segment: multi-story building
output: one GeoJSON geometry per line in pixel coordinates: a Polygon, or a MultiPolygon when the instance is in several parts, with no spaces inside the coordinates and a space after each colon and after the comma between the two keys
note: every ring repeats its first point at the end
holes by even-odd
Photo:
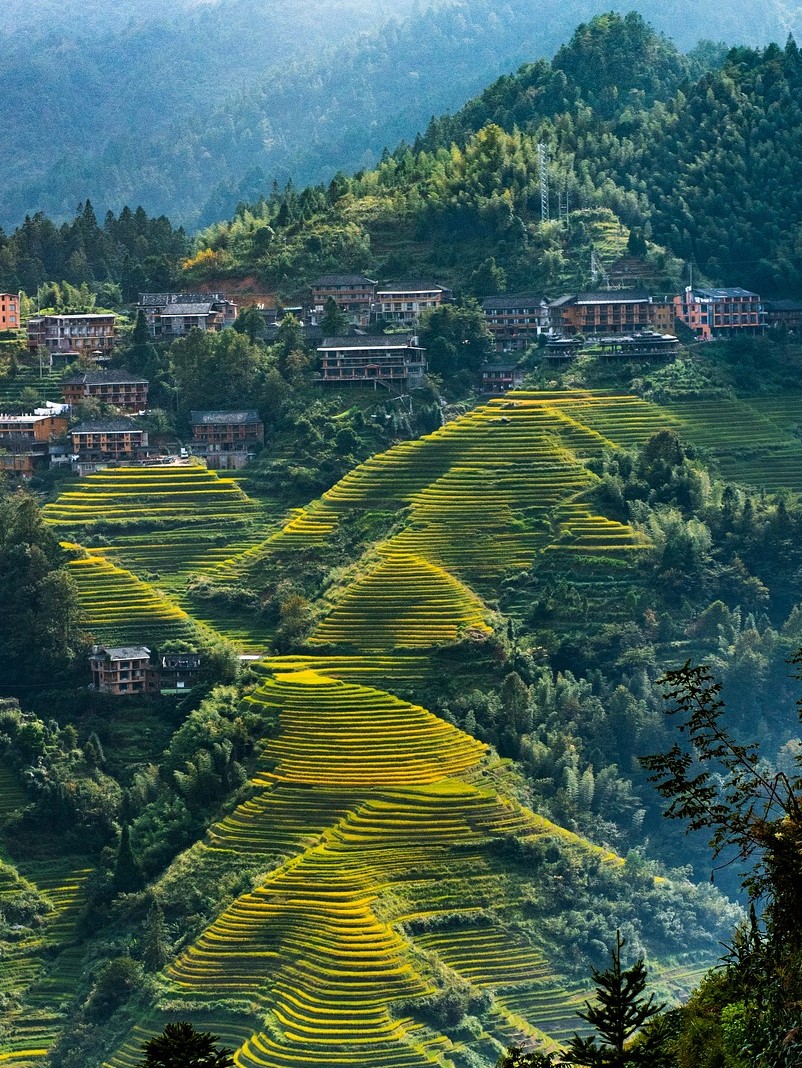
{"type": "Polygon", "coordinates": [[[321,360],[321,371],[319,379],[322,383],[345,384],[362,384],[381,381],[411,388],[420,384],[426,369],[425,351],[418,343],[417,336],[400,334],[375,337],[332,338],[324,340],[323,345],[318,348],[321,360]]]}
{"type": "Polygon", "coordinates": [[[654,313],[652,300],[645,292],[634,290],[591,292],[566,295],[551,303],[550,308],[552,327],[556,333],[565,337],[571,337],[578,334],[609,336],[619,334],[629,334],[649,328],[653,324],[654,313]]]}
{"type": "Polygon", "coordinates": [[[191,416],[193,435],[193,453],[204,456],[208,467],[214,469],[240,469],[255,455],[256,446],[264,443],[264,426],[257,410],[235,411],[192,411],[191,416]]]}
{"type": "Polygon", "coordinates": [[[17,330],[20,326],[20,309],[19,294],[4,293],[0,293],[0,331],[17,330]]]}
{"type": "Polygon", "coordinates": [[[541,296],[530,294],[516,294],[503,296],[489,296],[482,301],[482,308],[489,329],[494,339],[496,350],[501,352],[522,351],[535,342],[540,335],[548,332],[550,324],[548,302],[541,296]]]}
{"type": "Polygon", "coordinates": [[[161,666],[160,673],[160,690],[174,690],[181,691],[192,687],[197,681],[201,664],[201,655],[193,652],[175,652],[163,654],[160,659],[161,666]]]}
{"type": "Polygon", "coordinates": [[[124,370],[110,370],[108,371],[82,371],[63,379],[61,383],[62,393],[66,402],[71,405],[77,405],[83,400],[90,398],[112,405],[125,412],[140,412],[146,410],[149,384],[148,379],[133,375],[124,370]]]}
{"type": "Polygon", "coordinates": [[[702,340],[761,334],[766,330],[766,314],[758,294],[738,287],[730,288],[694,288],[687,286],[682,295],[674,297],[675,315],[702,340]]]}
{"type": "Polygon", "coordinates": [[[453,295],[450,290],[442,286],[419,282],[391,284],[377,289],[371,316],[373,321],[380,320],[412,326],[417,325],[423,312],[430,308],[436,307],[451,300],[453,295]]]}
{"type": "Polygon", "coordinates": [[[367,325],[370,319],[371,308],[375,299],[377,282],[359,274],[327,274],[319,277],[310,285],[311,301],[311,311],[318,321],[324,312],[326,303],[329,298],[333,299],[341,310],[346,314],[353,325],[362,326],[367,325]]]}
{"type": "Polygon", "coordinates": [[[50,456],[51,442],[66,435],[68,426],[67,417],[49,412],[36,412],[31,414],[17,415],[0,414],[0,470],[28,477],[34,473],[36,467],[47,463],[50,456]]]}
{"type": "Polygon", "coordinates": [[[94,688],[98,692],[116,696],[158,693],[159,687],[158,674],[152,666],[150,648],[143,646],[133,646],[111,647],[95,646],[89,658],[94,688]]]}
{"type": "Polygon", "coordinates": [[[790,332],[797,333],[802,329],[802,302],[790,299],[779,299],[763,302],[766,315],[766,327],[783,327],[790,332]]]}
{"type": "Polygon", "coordinates": [[[166,341],[185,336],[194,328],[204,332],[217,331],[232,326],[237,317],[237,304],[219,293],[140,293],[137,308],[144,313],[150,335],[157,340],[166,341]]]}
{"type": "Polygon", "coordinates": [[[40,348],[46,349],[52,356],[58,354],[91,355],[97,357],[107,356],[115,345],[115,315],[111,313],[87,314],[55,314],[32,317],[28,323],[28,349],[33,352],[40,348]]]}
{"type": "Polygon", "coordinates": [[[76,463],[78,471],[83,474],[94,470],[98,464],[103,464],[112,461],[133,461],[142,459],[146,452],[148,444],[148,432],[137,427],[130,419],[120,417],[116,418],[85,421],[72,428],[70,432],[73,456],[77,457],[76,463]]]}
{"type": "Polygon", "coordinates": [[[525,371],[516,365],[510,364],[493,363],[481,366],[481,382],[483,391],[495,393],[502,393],[522,386],[525,371]]]}

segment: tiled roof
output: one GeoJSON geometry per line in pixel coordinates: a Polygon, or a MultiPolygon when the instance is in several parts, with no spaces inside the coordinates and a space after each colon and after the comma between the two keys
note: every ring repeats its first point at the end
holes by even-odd
{"type": "Polygon", "coordinates": [[[191,411],[191,424],[196,425],[221,424],[242,424],[257,423],[261,421],[257,410],[241,410],[239,411],[191,411]]]}
{"type": "Polygon", "coordinates": [[[338,285],[362,285],[373,286],[377,284],[375,280],[370,279],[365,276],[357,274],[325,274],[315,279],[311,284],[312,287],[322,287],[338,285]]]}
{"type": "Polygon", "coordinates": [[[390,349],[413,346],[415,339],[411,334],[390,334],[379,336],[360,336],[325,338],[320,348],[325,349],[369,349],[384,348],[390,349]]]}
{"type": "Polygon", "coordinates": [[[151,650],[147,647],[143,646],[123,646],[121,647],[102,647],[97,651],[110,660],[125,660],[143,658],[149,658],[151,654],[151,650]]]}
{"type": "Polygon", "coordinates": [[[527,294],[512,294],[508,295],[492,296],[485,298],[482,302],[482,308],[485,310],[498,310],[529,307],[539,309],[544,300],[543,295],[527,294]]]}
{"type": "Polygon", "coordinates": [[[112,432],[132,432],[141,433],[141,430],[130,420],[123,418],[110,418],[106,419],[89,420],[80,423],[71,429],[70,433],[74,435],[78,434],[112,432]]]}
{"type": "Polygon", "coordinates": [[[98,371],[85,371],[76,373],[62,379],[62,385],[78,384],[85,385],[120,384],[148,384],[148,379],[134,375],[123,369],[118,370],[98,371]]]}
{"type": "Polygon", "coordinates": [[[202,315],[208,315],[212,309],[212,302],[199,303],[171,304],[166,305],[161,308],[161,318],[170,317],[202,315]]]}

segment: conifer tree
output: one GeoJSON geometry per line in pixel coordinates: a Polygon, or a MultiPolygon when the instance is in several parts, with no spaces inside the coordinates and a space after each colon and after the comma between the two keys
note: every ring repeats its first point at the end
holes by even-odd
{"type": "Polygon", "coordinates": [[[168,1023],[161,1034],[148,1041],[143,1047],[144,1057],[135,1068],[232,1068],[234,1063],[231,1049],[214,1047],[219,1037],[207,1032],[198,1032],[190,1023],[184,1022],[168,1023]]]}
{"type": "Polygon", "coordinates": [[[130,833],[128,824],[123,824],[115,864],[112,885],[115,893],[129,893],[139,889],[142,883],[141,874],[130,843],[130,833]]]}
{"type": "Polygon", "coordinates": [[[645,1024],[663,1010],[664,1005],[656,1003],[653,995],[645,996],[647,972],[643,959],[639,958],[630,968],[622,968],[621,953],[626,941],[617,930],[615,946],[610,951],[611,965],[603,971],[591,969],[596,987],[595,1003],[585,1002],[585,1011],[579,1011],[578,1015],[596,1028],[596,1034],[588,1038],[575,1034],[568,1046],[566,1063],[583,1068],[653,1068],[659,1063],[659,1050],[653,1047],[660,1041],[657,1030],[654,1039],[633,1048],[628,1048],[630,1041],[645,1024]]]}
{"type": "Polygon", "coordinates": [[[154,900],[147,915],[142,958],[145,969],[150,972],[160,971],[168,959],[166,929],[163,910],[158,902],[154,900]]]}

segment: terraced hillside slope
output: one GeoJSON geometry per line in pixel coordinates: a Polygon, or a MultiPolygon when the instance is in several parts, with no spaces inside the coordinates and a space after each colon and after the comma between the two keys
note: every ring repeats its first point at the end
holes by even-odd
{"type": "Polygon", "coordinates": [[[246,651],[266,649],[267,641],[256,627],[242,627],[240,621],[223,618],[190,619],[182,602],[187,576],[260,542],[272,521],[257,501],[249,497],[232,478],[221,477],[198,462],[165,466],[107,469],[85,477],[43,510],[46,519],[59,535],[86,547],[91,559],[74,561],[71,567],[89,628],[103,641],[152,642],[175,638],[191,638],[193,629],[220,633],[246,651]],[[162,593],[152,589],[155,581],[162,593]]]}
{"type": "MultiPolygon", "coordinates": [[[[312,504],[290,516],[283,529],[260,546],[220,566],[220,577],[256,567],[264,554],[325,545],[355,513],[386,513],[400,518],[400,529],[378,548],[381,560],[363,582],[384,584],[389,562],[418,559],[443,569],[482,595],[492,595],[506,572],[528,568],[541,553],[627,556],[647,547],[646,539],[625,525],[597,515],[585,496],[598,480],[584,462],[615,442],[603,432],[615,427],[616,443],[628,444],[643,441],[656,430],[673,422],[669,415],[635,397],[579,392],[575,393],[518,393],[487,403],[420,440],[403,442],[363,463],[312,504]]],[[[393,575],[395,590],[407,588],[411,600],[419,599],[421,582],[415,580],[412,565],[409,578],[393,575]]],[[[319,640],[330,640],[326,623],[319,640]]]]}
{"type": "MultiPolygon", "coordinates": [[[[251,889],[241,894],[160,974],[156,1002],[107,1064],[131,1068],[143,1040],[170,1018],[189,1017],[237,1047],[236,1063],[244,1068],[291,1068],[298,1065],[403,1068],[491,1063],[510,1040],[551,1044],[573,1026],[571,1007],[579,992],[560,964],[560,945],[546,929],[560,897],[581,908],[585,880],[620,879],[619,919],[642,923],[622,860],[559,828],[498,791],[514,783],[480,743],[423,709],[383,692],[309,671],[265,672],[261,686],[245,701],[272,726],[253,780],[253,796],[211,830],[192,858],[194,865],[250,873],[251,889]],[[473,1033],[438,1012],[439,997],[457,986],[482,1024],[473,1033]],[[510,841],[541,857],[542,879],[534,880],[510,858],[510,841]]],[[[652,944],[656,955],[701,948],[689,931],[707,918],[702,898],[690,905],[687,943],[652,944]]],[[[666,881],[648,889],[664,901],[676,892],[666,881]]],[[[170,873],[152,888],[156,897],[170,892],[170,873]]]]}
{"type": "Polygon", "coordinates": [[[72,565],[98,626],[122,626],[182,626],[176,592],[194,568],[216,581],[258,590],[260,574],[295,574],[305,561],[329,573],[306,644],[261,662],[261,684],[245,701],[266,726],[251,795],[149,888],[168,914],[188,872],[204,872],[210,884],[237,888],[202,934],[177,949],[125,1043],[105,1053],[112,1068],[132,1068],[145,1037],[177,1017],[190,1018],[236,1048],[240,1067],[404,1068],[435,1063],[451,1068],[492,1064],[508,1042],[558,1043],[575,1025],[574,1010],[587,969],[587,945],[566,936],[563,916],[578,930],[603,901],[604,923],[585,937],[601,944],[617,926],[632,924],[669,991],[685,990],[717,945],[722,909],[688,884],[645,879],[619,859],[527,810],[525,784],[475,740],[423,708],[415,692],[434,685],[455,643],[469,649],[460,685],[502,621],[495,606],[506,577],[554,566],[598,584],[634,573],[651,544],[643,533],[601,514],[592,502],[599,480],[589,465],[613,444],[635,445],[680,417],[629,395],[576,391],[514,394],[485,404],[420,440],[402,443],[362,464],[306,508],[294,510],[278,530],[259,541],[255,507],[236,485],[198,468],[109,471],[85,480],[46,511],[58,531],[83,539],[90,555],[72,565]],[[142,580],[155,569],[168,592],[160,599],[142,580]],[[679,920],[670,931],[650,921],[667,907],[679,920]],[[466,1015],[446,1009],[455,991],[466,1015]],[[158,520],[138,529],[153,504],[158,520]],[[92,544],[101,533],[112,545],[92,544]]]}

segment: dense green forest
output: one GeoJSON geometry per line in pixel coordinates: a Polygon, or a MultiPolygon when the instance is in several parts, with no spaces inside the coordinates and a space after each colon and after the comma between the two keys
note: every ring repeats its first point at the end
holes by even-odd
{"type": "Polygon", "coordinates": [[[798,28],[798,14],[781,1],[723,12],[717,4],[676,0],[664,5],[648,0],[610,5],[573,0],[556,13],[549,2],[466,0],[452,3],[404,5],[391,0],[366,8],[349,0],[332,0],[313,6],[299,2],[264,5],[253,0],[223,0],[217,4],[37,5],[35,18],[15,8],[0,70],[0,88],[14,121],[7,125],[5,162],[0,161],[4,193],[0,223],[8,228],[40,209],[61,221],[85,198],[118,212],[128,203],[190,227],[228,217],[240,199],[255,200],[276,179],[301,185],[322,180],[334,172],[373,165],[384,147],[415,136],[432,116],[457,107],[493,78],[533,58],[550,56],[565,40],[574,24],[608,8],[636,9],[688,49],[702,37],[737,43],[768,42],[798,28]]]}
{"type": "Polygon", "coordinates": [[[550,63],[538,62],[500,80],[455,115],[434,121],[416,143],[386,154],[376,169],[334,178],[330,185],[278,191],[250,206],[241,206],[231,223],[214,226],[203,233],[189,275],[198,277],[255,272],[267,283],[292,292],[322,269],[370,270],[391,277],[405,269],[475,291],[494,261],[499,288],[558,291],[565,286],[589,283],[589,252],[592,244],[609,260],[624,251],[629,231],[651,240],[654,277],[666,292],[680,283],[682,260],[694,264],[699,278],[754,287],[764,294],[798,292],[802,279],[797,222],[801,214],[794,172],[798,133],[797,106],[802,60],[794,42],[762,50],[701,48],[685,57],[634,14],[604,16],[581,28],[550,63]],[[545,141],[551,156],[552,218],[556,215],[558,194],[567,194],[572,215],[567,235],[556,222],[541,226],[536,145],[545,141]]]}

